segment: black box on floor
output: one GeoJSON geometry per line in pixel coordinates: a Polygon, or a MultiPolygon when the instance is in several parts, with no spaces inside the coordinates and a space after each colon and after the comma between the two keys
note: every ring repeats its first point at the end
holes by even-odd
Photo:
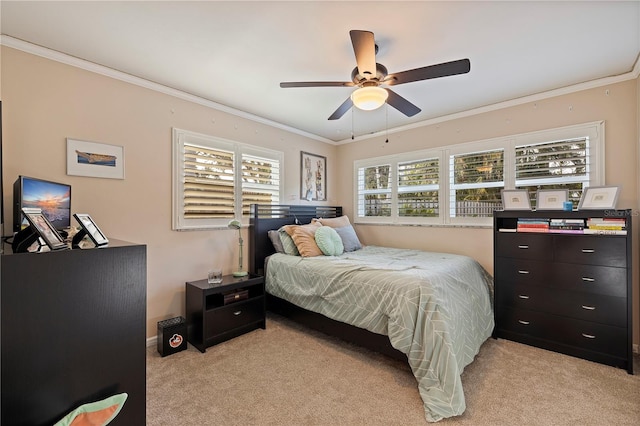
{"type": "Polygon", "coordinates": [[[162,357],[187,349],[187,327],[185,318],[181,317],[176,317],[174,318],[158,322],[157,327],[158,332],[157,341],[157,349],[162,357]]]}

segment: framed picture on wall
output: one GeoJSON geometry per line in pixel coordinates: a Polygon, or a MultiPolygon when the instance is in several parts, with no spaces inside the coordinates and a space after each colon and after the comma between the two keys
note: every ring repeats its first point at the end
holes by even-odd
{"type": "Polygon", "coordinates": [[[326,186],[326,157],[313,154],[301,151],[301,183],[300,198],[309,201],[327,201],[326,186]]]}

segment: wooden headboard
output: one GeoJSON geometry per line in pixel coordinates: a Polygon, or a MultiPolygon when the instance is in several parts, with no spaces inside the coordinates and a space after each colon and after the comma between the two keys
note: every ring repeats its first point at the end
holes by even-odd
{"type": "Polygon", "coordinates": [[[249,272],[262,275],[264,274],[264,264],[266,257],[274,253],[275,250],[268,236],[268,230],[276,230],[285,225],[294,224],[308,224],[314,218],[333,218],[342,216],[342,207],[338,206],[289,205],[273,205],[251,204],[249,235],[249,272]]]}

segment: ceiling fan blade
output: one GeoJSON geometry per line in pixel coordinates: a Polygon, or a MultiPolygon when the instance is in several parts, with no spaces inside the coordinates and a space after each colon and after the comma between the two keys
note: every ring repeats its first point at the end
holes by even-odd
{"type": "Polygon", "coordinates": [[[348,97],[328,119],[329,120],[336,120],[340,118],[353,106],[353,101],[352,103],[351,97],[348,97]]]}
{"type": "Polygon", "coordinates": [[[394,85],[442,77],[467,73],[470,71],[470,63],[469,59],[461,59],[463,60],[458,60],[405,71],[397,73],[389,74],[383,82],[385,84],[390,85],[394,85]]]}
{"type": "Polygon", "coordinates": [[[369,80],[377,75],[376,69],[375,46],[374,34],[369,31],[351,30],[350,35],[356,59],[357,66],[359,74],[369,80]]]}
{"type": "Polygon", "coordinates": [[[411,117],[415,115],[421,111],[421,109],[393,91],[389,89],[386,89],[389,95],[386,102],[393,107],[407,116],[411,117]]]}
{"type": "Polygon", "coordinates": [[[290,88],[311,87],[351,87],[355,85],[353,82],[281,82],[280,85],[281,88],[290,88]]]}

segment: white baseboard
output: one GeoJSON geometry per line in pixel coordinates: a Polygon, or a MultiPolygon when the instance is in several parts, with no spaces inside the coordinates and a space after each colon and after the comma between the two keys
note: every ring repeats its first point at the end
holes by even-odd
{"type": "MultiPolygon", "coordinates": [[[[157,336],[155,336],[153,337],[147,338],[146,343],[146,347],[155,347],[157,344],[157,336]]],[[[636,346],[636,350],[637,352],[637,348],[636,346]]]]}
{"type": "Polygon", "coordinates": [[[633,344],[633,352],[637,354],[640,354],[640,345],[636,344],[633,344]]]}

